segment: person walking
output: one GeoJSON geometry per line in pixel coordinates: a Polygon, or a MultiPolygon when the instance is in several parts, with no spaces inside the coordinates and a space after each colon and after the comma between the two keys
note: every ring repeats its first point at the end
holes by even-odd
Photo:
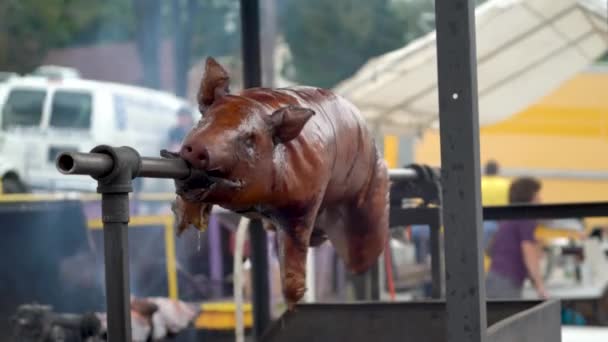
{"type": "MultiPolygon", "coordinates": [[[[546,299],[548,296],[540,269],[541,251],[540,246],[535,239],[536,221],[527,219],[500,221],[498,229],[489,247],[489,254],[492,260],[486,279],[486,292],[488,298],[521,298],[523,285],[526,278],[530,279],[540,298],[546,299]]],[[[513,181],[509,189],[509,204],[541,203],[540,195],[541,185],[539,180],[527,177],[523,177],[513,181]]]]}
{"type": "MultiPolygon", "coordinates": [[[[502,206],[508,204],[508,197],[510,182],[510,180],[499,175],[500,168],[499,165],[495,160],[489,160],[485,166],[484,175],[481,180],[482,206],[502,206]]],[[[486,249],[498,229],[498,222],[487,220],[483,222],[484,238],[484,249],[486,249]]]]}

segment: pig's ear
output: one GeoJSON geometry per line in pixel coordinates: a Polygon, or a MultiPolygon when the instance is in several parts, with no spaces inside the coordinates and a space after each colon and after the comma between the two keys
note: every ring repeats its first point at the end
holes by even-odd
{"type": "Polygon", "coordinates": [[[211,105],[217,99],[229,93],[229,84],[230,80],[228,72],[212,57],[208,57],[206,61],[204,74],[200,84],[199,90],[197,96],[198,103],[200,109],[205,109],[211,105]]]}
{"type": "Polygon", "coordinates": [[[313,110],[295,106],[288,106],[277,110],[271,114],[269,118],[273,140],[275,144],[288,142],[298,136],[306,123],[315,113],[313,110]]]}

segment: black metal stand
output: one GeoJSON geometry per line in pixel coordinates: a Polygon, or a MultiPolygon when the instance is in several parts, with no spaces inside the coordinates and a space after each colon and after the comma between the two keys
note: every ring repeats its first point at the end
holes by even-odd
{"type": "Polygon", "coordinates": [[[129,280],[128,235],[129,208],[128,193],[102,193],[102,217],[104,229],[104,243],[106,298],[107,308],[108,340],[113,341],[131,341],[129,280]]]}
{"type": "Polygon", "coordinates": [[[123,147],[114,149],[102,146],[95,148],[92,152],[105,154],[111,157],[113,162],[113,168],[106,174],[93,177],[98,181],[98,192],[102,194],[102,219],[104,227],[104,246],[106,285],[106,294],[107,312],[113,314],[108,314],[107,322],[108,326],[108,339],[114,341],[131,341],[131,332],[129,286],[128,241],[127,231],[129,219],[129,202],[128,195],[132,190],[131,180],[139,170],[139,155],[132,149],[123,147]]]}
{"type": "MultiPolygon", "coordinates": [[[[253,289],[254,334],[258,341],[270,323],[270,297],[268,277],[267,235],[260,221],[254,220],[251,225],[250,236],[253,269],[252,267],[253,289]]],[[[258,0],[240,0],[242,43],[243,73],[243,79],[244,87],[248,88],[261,86],[262,80],[262,69],[260,46],[260,8],[258,0]]]]}
{"type": "Polygon", "coordinates": [[[446,295],[447,321],[447,342],[481,342],[486,340],[487,319],[485,302],[486,298],[483,265],[482,217],[480,187],[479,131],[477,93],[477,66],[475,36],[475,2],[471,0],[435,0],[438,70],[438,84],[441,151],[441,167],[443,222],[445,229],[446,295]]]}
{"type": "Polygon", "coordinates": [[[261,337],[271,322],[270,315],[270,295],[269,272],[267,235],[260,220],[252,220],[250,226],[249,232],[251,245],[252,272],[253,294],[253,308],[254,325],[253,330],[254,334],[257,338],[261,337]]]}
{"type": "Polygon", "coordinates": [[[438,299],[442,297],[443,287],[443,247],[442,238],[440,233],[441,226],[439,220],[439,216],[433,223],[429,225],[430,233],[431,264],[431,275],[432,283],[431,294],[432,298],[438,299]]]}
{"type": "Polygon", "coordinates": [[[131,342],[130,297],[128,253],[129,193],[133,191],[132,181],[136,176],[162,178],[187,178],[191,172],[183,161],[154,158],[141,158],[135,149],[127,147],[115,148],[103,145],[94,148],[90,154],[80,153],[64,153],[59,155],[57,161],[57,167],[63,174],[81,174],[90,175],[99,182],[97,191],[102,194],[102,219],[104,227],[104,243],[108,341],[125,342],[131,342]]]}
{"type": "Polygon", "coordinates": [[[380,269],[378,263],[374,263],[366,273],[353,275],[350,277],[354,292],[354,299],[357,301],[376,301],[380,300],[380,291],[381,293],[380,284],[380,269]]]}
{"type": "Polygon", "coordinates": [[[106,174],[93,177],[98,181],[97,191],[102,194],[102,218],[104,229],[104,245],[107,312],[113,315],[108,314],[107,322],[108,326],[108,339],[114,341],[131,341],[131,334],[129,280],[128,235],[129,209],[129,193],[133,191],[132,180],[137,174],[140,166],[139,155],[136,151],[128,147],[112,148],[105,146],[98,146],[91,152],[105,154],[112,158],[113,168],[106,174]]]}

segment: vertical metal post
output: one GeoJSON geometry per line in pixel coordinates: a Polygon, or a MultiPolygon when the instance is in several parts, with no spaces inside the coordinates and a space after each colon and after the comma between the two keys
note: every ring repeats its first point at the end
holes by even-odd
{"type": "Polygon", "coordinates": [[[376,301],[380,300],[380,268],[379,261],[373,264],[369,271],[369,285],[370,289],[369,290],[370,296],[369,300],[376,301]]]}
{"type": "Polygon", "coordinates": [[[442,297],[443,279],[442,275],[443,271],[442,266],[442,251],[443,249],[441,236],[440,232],[441,226],[439,223],[439,217],[437,220],[429,225],[430,233],[431,262],[431,269],[432,283],[431,294],[432,298],[438,299],[442,297]]]}
{"type": "Polygon", "coordinates": [[[345,268],[338,256],[334,254],[333,260],[334,270],[334,290],[338,297],[339,298],[344,298],[345,290],[347,288],[346,275],[345,268]]]}
{"type": "Polygon", "coordinates": [[[220,298],[223,294],[224,285],[223,280],[223,265],[222,250],[221,229],[217,216],[212,215],[209,221],[208,235],[209,243],[209,253],[210,277],[213,283],[212,286],[212,295],[216,298],[220,298]]]}
{"type": "Polygon", "coordinates": [[[131,342],[131,331],[130,298],[128,242],[129,201],[128,192],[121,193],[102,193],[102,218],[104,229],[104,247],[106,292],[108,341],[120,341],[131,342]]]}
{"type": "Polygon", "coordinates": [[[260,220],[252,220],[249,228],[250,236],[252,265],[253,299],[254,334],[259,340],[270,323],[269,267],[268,262],[268,252],[267,235],[260,220]]]}
{"type": "MultiPolygon", "coordinates": [[[[268,256],[267,235],[260,221],[258,220],[253,220],[250,227],[250,239],[252,258],[253,300],[254,334],[259,339],[267,328],[270,322],[270,299],[268,273],[269,275],[268,256]]],[[[243,79],[244,88],[256,87],[261,85],[260,23],[260,8],[258,0],[240,0],[240,6],[242,41],[243,79]]]]}
{"type": "Polygon", "coordinates": [[[484,341],[486,337],[486,325],[485,287],[482,263],[482,215],[480,199],[479,136],[475,32],[475,2],[471,0],[435,0],[437,44],[441,150],[441,164],[443,191],[443,222],[445,229],[446,293],[447,315],[447,342],[477,342],[484,341]]]}
{"type": "Polygon", "coordinates": [[[262,76],[261,69],[260,32],[260,8],[258,0],[240,0],[241,27],[242,52],[243,72],[243,80],[244,88],[256,87],[261,85],[262,76]]]}

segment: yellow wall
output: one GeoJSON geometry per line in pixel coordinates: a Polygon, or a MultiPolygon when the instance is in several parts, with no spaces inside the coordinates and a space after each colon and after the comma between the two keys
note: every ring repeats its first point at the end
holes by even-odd
{"type": "MultiPolygon", "coordinates": [[[[586,72],[578,75],[564,84],[557,90],[526,110],[500,123],[482,128],[480,132],[480,155],[482,163],[491,158],[497,159],[503,168],[555,169],[591,171],[608,171],[608,72],[586,72]]],[[[545,179],[543,183],[542,197],[546,202],[591,201],[608,200],[608,181],[597,181],[545,179]]],[[[415,158],[417,162],[435,165],[440,165],[440,154],[438,132],[429,130],[415,146],[415,158]]]]}
{"type": "Polygon", "coordinates": [[[398,156],[399,140],[397,136],[393,136],[389,135],[384,137],[384,158],[389,168],[396,168],[398,165],[398,156]]]}
{"type": "MultiPolygon", "coordinates": [[[[545,136],[534,134],[502,134],[482,129],[480,136],[480,158],[482,162],[490,158],[497,159],[502,166],[509,168],[536,168],[551,169],[608,171],[608,140],[604,138],[545,136]]],[[[428,131],[416,145],[415,150],[415,158],[417,162],[439,165],[440,161],[440,154],[438,133],[434,131],[428,131]]]]}

